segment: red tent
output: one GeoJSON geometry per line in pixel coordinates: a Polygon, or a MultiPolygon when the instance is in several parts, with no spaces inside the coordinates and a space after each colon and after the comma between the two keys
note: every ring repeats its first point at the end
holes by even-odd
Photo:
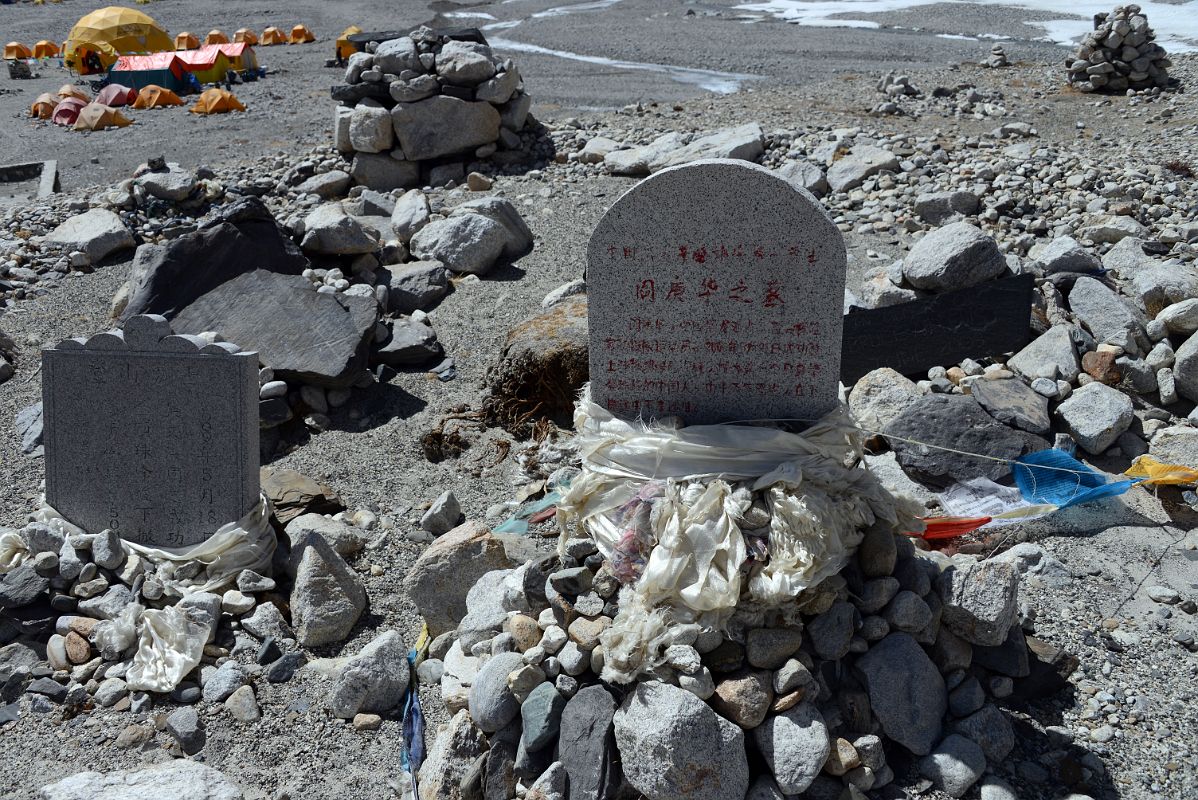
{"type": "Polygon", "coordinates": [[[173,51],[147,55],[121,55],[109,71],[110,78],[113,82],[139,89],[151,84],[161,86],[176,92],[186,92],[188,88],[185,65],[179,59],[173,51]]]}
{"type": "Polygon", "coordinates": [[[138,90],[114,83],[106,86],[101,90],[97,96],[95,102],[112,107],[117,107],[131,105],[137,98],[138,90]]]}
{"type": "Polygon", "coordinates": [[[88,103],[75,97],[66,97],[56,106],[51,118],[53,123],[65,126],[73,126],[77,120],[79,113],[88,103]]]}

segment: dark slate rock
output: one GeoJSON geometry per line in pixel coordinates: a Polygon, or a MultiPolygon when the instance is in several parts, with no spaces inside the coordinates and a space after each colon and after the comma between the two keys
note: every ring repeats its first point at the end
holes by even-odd
{"type": "Polygon", "coordinates": [[[12,702],[0,707],[0,725],[19,719],[19,702],[12,702]]]}
{"type": "Polygon", "coordinates": [[[1015,678],[1024,678],[1030,674],[1029,652],[1023,631],[1019,623],[1011,626],[1008,635],[1002,644],[990,647],[975,645],[973,649],[973,663],[1000,674],[1015,678]]]}
{"type": "Polygon", "coordinates": [[[947,709],[947,694],[944,681],[936,667],[916,641],[906,633],[892,633],[873,646],[855,664],[868,690],[872,709],[887,736],[917,755],[927,755],[940,738],[943,717],[947,709]]]}
{"type": "Polygon", "coordinates": [[[173,711],[166,719],[165,728],[168,733],[176,739],[184,753],[188,755],[193,755],[199,752],[204,746],[206,742],[206,735],[203,724],[196,710],[190,706],[173,711]]]}
{"type": "Polygon", "coordinates": [[[964,736],[978,744],[991,764],[998,764],[1009,755],[1015,744],[1014,728],[1006,714],[992,704],[988,704],[970,716],[952,723],[952,731],[964,736]]]}
{"type": "Polygon", "coordinates": [[[497,741],[493,739],[490,744],[484,780],[483,800],[506,800],[515,797],[516,777],[514,770],[517,753],[517,744],[510,741],[497,741]]]}
{"type": "Polygon", "coordinates": [[[848,386],[872,370],[885,366],[904,374],[921,373],[934,366],[959,363],[961,359],[1021,350],[1030,338],[1030,309],[1034,278],[1029,274],[987,282],[979,285],[889,307],[851,313],[844,317],[840,380],[848,386]]]}
{"type": "Polygon", "coordinates": [[[171,691],[170,697],[173,702],[189,705],[198,702],[202,695],[202,691],[200,686],[194,683],[188,682],[182,682],[171,691]]]}
{"type": "Polygon", "coordinates": [[[443,358],[444,352],[432,328],[423,323],[406,318],[395,321],[390,328],[391,334],[385,343],[376,346],[371,356],[372,363],[381,363],[391,367],[414,366],[424,364],[434,358],[443,358]]]}
{"type": "Polygon", "coordinates": [[[955,482],[981,476],[996,480],[1008,474],[1011,468],[1006,461],[1027,453],[1047,448],[1048,442],[1030,433],[1009,428],[988,415],[972,397],[962,395],[931,394],[920,397],[884,429],[899,464],[907,475],[933,488],[941,488],[955,482]],[[1003,462],[950,452],[938,448],[946,448],[1003,459],[1003,462]],[[901,439],[933,445],[929,447],[901,439]]]}
{"type": "Polygon", "coordinates": [[[235,277],[202,296],[181,311],[172,322],[176,333],[197,334],[206,331],[218,331],[226,340],[235,342],[245,350],[258,352],[262,363],[272,368],[279,380],[342,388],[350,386],[366,367],[366,350],[378,313],[378,305],[373,297],[316,293],[304,277],[257,270],[235,277]]]}
{"type": "Polygon", "coordinates": [[[15,430],[21,441],[21,452],[27,455],[39,456],[43,455],[43,409],[42,402],[38,402],[19,411],[15,417],[15,430]]]}
{"type": "Polygon", "coordinates": [[[49,579],[37,574],[31,561],[26,561],[12,571],[4,575],[0,585],[0,608],[19,608],[31,605],[38,597],[48,589],[49,579]]]}
{"type": "Polygon", "coordinates": [[[263,665],[269,664],[276,661],[282,657],[282,653],[273,636],[268,636],[262,643],[257,652],[256,659],[257,663],[263,665]]]}
{"type": "Polygon", "coordinates": [[[25,688],[28,693],[44,695],[56,703],[61,703],[66,697],[68,691],[67,687],[51,678],[42,677],[33,681],[25,688]]]}
{"type": "Polygon", "coordinates": [[[259,401],[258,406],[259,418],[262,424],[271,427],[283,424],[293,418],[294,414],[285,398],[279,397],[275,397],[259,401]]]}
{"type": "Polygon", "coordinates": [[[333,100],[349,105],[355,105],[363,99],[369,98],[380,101],[384,106],[390,106],[395,104],[391,98],[388,84],[382,82],[378,83],[363,82],[358,84],[342,84],[331,86],[330,93],[333,100]]]}
{"type": "Polygon", "coordinates": [[[122,322],[137,314],[159,314],[172,318],[198,298],[238,275],[257,270],[298,276],[309,264],[296,244],[281,232],[269,210],[258,198],[247,197],[220,208],[194,232],[182,235],[163,245],[143,245],[136,251],[131,278],[129,301],[121,316],[122,322]]]}
{"type": "Polygon", "coordinates": [[[1048,399],[1034,391],[1020,379],[1015,377],[1001,380],[978,380],[972,384],[971,395],[992,417],[1003,424],[1039,435],[1047,435],[1051,430],[1051,421],[1048,411],[1048,399]]]}
{"type": "Polygon", "coordinates": [[[523,739],[528,751],[537,751],[551,744],[558,733],[561,722],[561,717],[567,701],[554,687],[552,683],[546,682],[541,684],[530,693],[521,706],[521,716],[523,724],[523,739]]]}
{"type": "Polygon", "coordinates": [[[558,748],[559,758],[569,775],[567,800],[604,800],[615,797],[622,781],[618,765],[615,760],[616,748],[614,738],[613,721],[616,705],[611,695],[602,685],[592,685],[581,690],[568,702],[562,716],[558,748]]]}

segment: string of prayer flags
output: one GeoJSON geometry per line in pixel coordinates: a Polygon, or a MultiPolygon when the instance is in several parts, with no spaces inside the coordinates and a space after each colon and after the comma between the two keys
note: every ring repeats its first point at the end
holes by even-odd
{"type": "Polygon", "coordinates": [[[1107,476],[1092,469],[1063,451],[1054,448],[1034,452],[1016,458],[1013,468],[1013,477],[1024,499],[1029,503],[1048,504],[1063,508],[1125,493],[1136,481],[1128,480],[1109,482],[1107,476]]]}
{"type": "Polygon", "coordinates": [[[1142,455],[1135,460],[1132,465],[1124,474],[1130,478],[1141,478],[1140,485],[1144,486],[1157,485],[1192,485],[1198,482],[1198,470],[1189,467],[1164,463],[1149,455],[1142,455]]]}

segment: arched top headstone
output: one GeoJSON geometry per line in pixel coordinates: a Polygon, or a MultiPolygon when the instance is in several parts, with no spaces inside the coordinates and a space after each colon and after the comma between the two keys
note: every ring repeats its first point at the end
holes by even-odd
{"type": "Polygon", "coordinates": [[[599,221],[588,246],[589,360],[592,399],[622,418],[681,416],[689,425],[756,419],[815,419],[832,408],[838,399],[846,252],[841,233],[815,198],[765,168],[740,160],[712,159],[662,170],[625,192],[599,221]]]}

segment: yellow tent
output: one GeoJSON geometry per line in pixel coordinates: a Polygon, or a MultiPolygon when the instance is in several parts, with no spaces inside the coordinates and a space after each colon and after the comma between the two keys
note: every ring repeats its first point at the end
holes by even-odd
{"type": "Polygon", "coordinates": [[[174,44],[163,28],[147,15],[134,9],[114,6],[97,10],[82,17],[70,31],[64,50],[64,63],[68,68],[81,74],[92,74],[107,70],[121,54],[162,52],[173,50],[174,44]]]}
{"type": "Polygon", "coordinates": [[[258,44],[258,35],[253,31],[246,28],[240,28],[235,33],[233,39],[233,43],[245,43],[252,46],[258,44]]]}
{"type": "Polygon", "coordinates": [[[6,44],[4,48],[4,59],[7,60],[32,58],[32,53],[27,45],[14,41],[6,44]]]}
{"type": "Polygon", "coordinates": [[[49,120],[60,99],[48,93],[42,93],[31,106],[30,116],[44,120],[49,120]]]}
{"type": "Polygon", "coordinates": [[[260,42],[264,46],[269,46],[283,44],[287,44],[287,37],[279,28],[272,26],[264,29],[260,42]]]}
{"type": "Polygon", "coordinates": [[[355,25],[351,25],[337,38],[336,45],[336,53],[338,58],[342,59],[346,59],[353,53],[357,51],[354,45],[348,41],[348,37],[355,34],[362,33],[362,29],[355,25]]]}
{"type": "Polygon", "coordinates": [[[198,38],[193,34],[189,32],[181,32],[175,36],[175,50],[190,50],[197,49],[200,45],[198,38]]]}
{"type": "Polygon", "coordinates": [[[289,38],[290,44],[300,44],[313,42],[317,39],[312,32],[308,29],[306,25],[298,24],[292,28],[289,38]]]}
{"type": "Polygon", "coordinates": [[[40,40],[34,45],[33,52],[33,56],[40,59],[47,58],[52,58],[58,56],[61,52],[59,46],[55,43],[48,40],[40,40]]]}
{"type": "Polygon", "coordinates": [[[125,127],[132,124],[131,120],[125,117],[117,110],[99,103],[91,103],[81,109],[74,125],[74,130],[86,130],[95,131],[113,127],[125,127]]]}
{"type": "Polygon", "coordinates": [[[204,42],[205,45],[225,44],[229,42],[228,36],[218,29],[212,29],[207,35],[204,42]]]}
{"type": "Polygon", "coordinates": [[[183,105],[181,98],[172,91],[157,85],[151,84],[141,89],[132,107],[136,109],[144,109],[183,105]]]}
{"type": "Polygon", "coordinates": [[[211,88],[202,93],[194,106],[189,109],[190,113],[206,114],[223,113],[231,111],[246,111],[245,106],[229,91],[217,88],[211,88]]]}
{"type": "Polygon", "coordinates": [[[206,45],[198,50],[176,52],[175,55],[182,61],[186,70],[195,76],[199,84],[216,83],[224,80],[231,67],[230,60],[221,50],[222,45],[206,45]]]}
{"type": "Polygon", "coordinates": [[[85,102],[90,102],[90,96],[84,89],[72,84],[65,84],[58,90],[57,94],[59,98],[74,97],[85,102]]]}

